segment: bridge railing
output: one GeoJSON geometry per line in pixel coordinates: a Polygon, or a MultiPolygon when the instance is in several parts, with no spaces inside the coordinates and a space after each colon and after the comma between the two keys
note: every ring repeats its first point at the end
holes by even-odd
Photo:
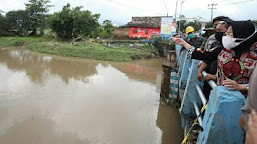
{"type": "MultiPolygon", "coordinates": [[[[225,87],[221,86],[217,86],[214,81],[207,81],[212,88],[209,98],[209,100],[207,100],[202,91],[203,86],[203,82],[197,81],[197,64],[200,62],[197,60],[186,59],[187,51],[183,50],[180,54],[181,45],[176,45],[176,58],[178,67],[179,85],[179,98],[182,100],[180,109],[182,125],[183,128],[187,128],[190,127],[190,123],[187,122],[197,117],[200,113],[201,108],[206,105],[205,113],[203,119],[200,116],[198,120],[199,125],[203,127],[203,131],[199,133],[197,143],[201,144],[216,143],[242,143],[244,138],[244,134],[240,127],[238,122],[241,115],[241,107],[243,107],[245,101],[245,97],[238,91],[232,91],[225,87]]],[[[203,72],[203,77],[205,78],[207,74],[206,72],[203,72]]]]}

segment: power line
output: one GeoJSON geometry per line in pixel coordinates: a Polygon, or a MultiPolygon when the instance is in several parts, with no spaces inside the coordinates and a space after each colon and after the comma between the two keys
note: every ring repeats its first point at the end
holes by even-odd
{"type": "Polygon", "coordinates": [[[162,15],[161,13],[154,12],[147,10],[139,8],[129,5],[128,5],[121,3],[111,0],[107,0],[107,1],[111,1],[110,2],[118,4],[123,6],[128,7],[139,10],[151,13],[162,15]]]}
{"type": "Polygon", "coordinates": [[[210,4],[207,6],[211,6],[212,7],[208,9],[211,9],[211,22],[213,18],[213,10],[216,9],[218,9],[213,7],[218,5],[216,4],[210,4]]]}
{"type": "Polygon", "coordinates": [[[240,1],[231,3],[223,4],[226,5],[232,5],[244,3],[256,1],[257,0],[246,0],[244,1],[240,1]]]}

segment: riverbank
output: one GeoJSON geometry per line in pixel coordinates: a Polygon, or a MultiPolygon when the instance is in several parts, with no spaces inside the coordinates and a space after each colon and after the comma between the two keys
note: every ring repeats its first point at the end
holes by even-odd
{"type": "Polygon", "coordinates": [[[74,43],[68,42],[60,41],[46,37],[0,37],[0,47],[23,47],[30,50],[38,52],[69,57],[75,57],[88,59],[92,59],[110,61],[123,62],[135,60],[140,59],[144,59],[158,57],[158,51],[154,48],[147,44],[141,44],[137,45],[137,44],[130,45],[126,44],[120,45],[109,45],[106,43],[99,43],[87,41],[86,40],[77,42],[72,42],[74,43]]]}

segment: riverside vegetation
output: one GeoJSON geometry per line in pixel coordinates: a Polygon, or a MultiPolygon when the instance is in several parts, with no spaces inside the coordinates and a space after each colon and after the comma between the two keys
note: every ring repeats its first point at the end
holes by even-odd
{"type": "Polygon", "coordinates": [[[0,11],[0,47],[23,47],[29,50],[44,53],[72,57],[112,61],[129,61],[137,59],[144,59],[158,56],[157,50],[149,44],[134,43],[110,44],[104,40],[112,38],[115,27],[110,20],[105,20],[101,25],[99,22],[100,14],[94,14],[88,10],[83,10],[81,6],[72,8],[68,2],[59,12],[56,12],[52,14],[48,13],[50,8],[50,0],[29,0],[25,5],[25,10],[15,10],[6,12],[0,11]],[[90,42],[89,39],[93,39],[98,42],[90,42]]]}
{"type": "Polygon", "coordinates": [[[159,55],[156,49],[148,44],[141,44],[137,43],[131,44],[113,44],[111,45],[101,39],[97,42],[92,42],[88,40],[80,40],[82,41],[72,43],[68,41],[59,41],[56,39],[52,39],[49,37],[0,37],[0,47],[22,47],[26,49],[42,53],[72,57],[91,59],[111,61],[115,61],[119,62],[130,61],[138,59],[143,59],[155,57],[159,55]]]}

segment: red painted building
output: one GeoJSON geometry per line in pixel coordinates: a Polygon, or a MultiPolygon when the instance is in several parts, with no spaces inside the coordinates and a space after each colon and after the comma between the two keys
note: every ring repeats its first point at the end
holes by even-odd
{"type": "Polygon", "coordinates": [[[129,38],[145,38],[150,39],[152,35],[153,36],[159,36],[160,34],[160,28],[151,28],[149,27],[145,28],[135,27],[131,27],[133,28],[129,28],[129,38]]]}
{"type": "Polygon", "coordinates": [[[125,25],[120,27],[114,31],[114,37],[117,38],[134,38],[139,39],[143,38],[150,39],[152,35],[153,36],[159,36],[161,31],[161,16],[157,17],[132,17],[132,21],[125,25]]]}

